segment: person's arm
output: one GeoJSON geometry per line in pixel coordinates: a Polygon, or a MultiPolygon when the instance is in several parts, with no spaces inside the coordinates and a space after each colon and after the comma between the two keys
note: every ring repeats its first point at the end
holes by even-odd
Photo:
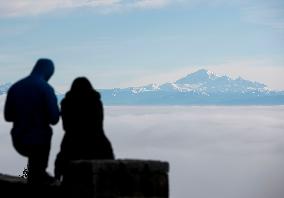
{"type": "Polygon", "coordinates": [[[57,101],[57,98],[55,94],[53,89],[50,87],[47,94],[47,107],[49,123],[53,125],[56,125],[54,124],[58,123],[60,117],[60,113],[57,101]]]}
{"type": "Polygon", "coordinates": [[[98,110],[99,114],[99,117],[101,122],[103,122],[104,118],[104,111],[103,104],[101,100],[98,101],[99,106],[98,104],[99,108],[99,112],[98,110]]]}
{"type": "Polygon", "coordinates": [[[65,98],[64,98],[61,103],[61,112],[62,124],[63,128],[67,133],[68,129],[68,125],[70,122],[69,117],[70,111],[69,113],[67,112],[66,114],[66,112],[68,108],[66,108],[66,103],[65,98]]]}

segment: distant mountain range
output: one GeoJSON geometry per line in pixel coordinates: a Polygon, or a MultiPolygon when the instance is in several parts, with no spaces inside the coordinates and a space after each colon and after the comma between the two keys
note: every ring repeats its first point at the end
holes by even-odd
{"type": "Polygon", "coordinates": [[[12,84],[13,83],[6,83],[4,84],[0,84],[0,95],[8,93],[7,92],[7,91],[12,84]]]}
{"type": "MultiPolygon", "coordinates": [[[[234,79],[227,76],[219,76],[213,73],[203,69],[201,69],[182,78],[174,82],[158,85],[157,83],[139,87],[104,89],[97,90],[102,94],[102,99],[105,105],[277,105],[284,104],[284,91],[277,91],[268,89],[266,85],[258,82],[254,82],[240,78],[234,79]]],[[[11,82],[6,84],[0,85],[0,95],[6,93],[8,88],[11,86],[11,82]]],[[[58,94],[59,99],[63,97],[63,95],[58,94]]]]}
{"type": "Polygon", "coordinates": [[[204,69],[201,69],[171,83],[167,83],[159,85],[157,84],[152,84],[140,87],[131,87],[122,89],[118,88],[112,89],[105,89],[99,90],[102,95],[103,100],[105,104],[114,105],[273,105],[284,104],[284,91],[275,91],[268,89],[266,85],[258,82],[254,82],[241,78],[233,79],[227,76],[219,76],[204,69]]]}

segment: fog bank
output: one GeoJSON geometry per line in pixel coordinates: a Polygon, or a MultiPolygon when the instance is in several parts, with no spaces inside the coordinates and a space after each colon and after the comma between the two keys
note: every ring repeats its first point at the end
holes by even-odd
{"type": "MultiPolygon", "coordinates": [[[[131,158],[164,160],[170,162],[170,188],[171,198],[282,198],[284,191],[283,187],[284,181],[284,106],[226,107],[209,106],[205,107],[176,106],[168,107],[153,107],[105,107],[105,133],[111,141],[117,158],[131,158]]],[[[11,145],[10,132],[11,124],[3,121],[3,106],[0,102],[0,160],[0,172],[16,175],[20,175],[26,164],[26,159],[17,154],[11,145]]],[[[49,164],[49,172],[53,174],[53,165],[55,156],[58,151],[63,132],[60,122],[54,129],[51,154],[49,164]]]]}

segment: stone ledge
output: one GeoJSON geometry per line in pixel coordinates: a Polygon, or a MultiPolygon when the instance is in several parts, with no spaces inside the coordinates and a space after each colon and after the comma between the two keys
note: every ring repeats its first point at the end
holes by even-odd
{"type": "Polygon", "coordinates": [[[169,172],[169,163],[155,160],[149,160],[129,159],[118,159],[116,160],[81,160],[73,161],[71,165],[73,169],[77,166],[78,166],[86,168],[91,168],[92,169],[92,173],[97,173],[103,171],[113,171],[117,169],[120,169],[124,167],[131,171],[137,172],[137,173],[145,171],[145,169],[149,169],[149,171],[154,172],[161,172],[165,173],[169,172]]]}
{"type": "Polygon", "coordinates": [[[26,179],[24,179],[18,176],[14,176],[2,174],[0,172],[0,186],[1,198],[19,197],[40,198],[38,197],[45,198],[55,198],[60,197],[60,186],[58,185],[41,185],[33,186],[27,183],[26,179]]]}
{"type": "Polygon", "coordinates": [[[11,184],[26,184],[26,179],[24,179],[20,177],[9,175],[5,174],[1,174],[0,172],[0,184],[4,183],[11,184]]]}
{"type": "Polygon", "coordinates": [[[75,197],[80,197],[82,196],[90,198],[96,197],[105,198],[169,198],[169,183],[168,178],[169,166],[168,162],[165,162],[153,160],[120,159],[119,159],[117,160],[94,160],[90,161],[84,160],[75,161],[71,163],[67,171],[63,184],[66,188],[70,189],[70,196],[75,197]]]}
{"type": "Polygon", "coordinates": [[[26,197],[35,198],[33,197],[50,198],[64,197],[73,198],[153,198],[169,198],[169,182],[168,180],[169,164],[166,162],[150,160],[120,159],[118,160],[81,160],[72,162],[69,167],[61,185],[28,185],[25,179],[15,176],[0,174],[0,187],[1,197],[26,197]]]}

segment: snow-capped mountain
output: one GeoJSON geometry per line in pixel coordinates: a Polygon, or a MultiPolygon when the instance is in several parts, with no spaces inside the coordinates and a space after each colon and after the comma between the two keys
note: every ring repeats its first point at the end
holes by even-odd
{"type": "MultiPolygon", "coordinates": [[[[185,105],[189,104],[204,105],[212,104],[213,105],[275,105],[284,104],[284,91],[276,91],[268,89],[266,85],[258,82],[246,80],[240,77],[235,79],[227,76],[219,76],[213,73],[203,69],[201,69],[173,82],[162,84],[150,84],[145,86],[124,88],[104,89],[99,90],[102,96],[102,99],[105,105],[185,105]]],[[[12,83],[0,84],[0,95],[5,94],[12,83]]],[[[56,93],[60,102],[64,95],[57,92],[56,93]]]]}
{"type": "Polygon", "coordinates": [[[268,89],[266,85],[258,82],[254,82],[240,78],[234,79],[227,76],[219,76],[213,73],[203,69],[201,69],[182,78],[174,82],[158,85],[157,83],[139,87],[131,87],[123,89],[115,88],[117,89],[101,90],[104,102],[108,104],[284,104],[284,92],[278,92],[268,89]]]}
{"type": "Polygon", "coordinates": [[[5,94],[6,94],[8,90],[12,84],[10,83],[6,83],[4,84],[0,84],[0,95],[5,94]]]}
{"type": "Polygon", "coordinates": [[[126,89],[130,91],[135,94],[140,94],[144,92],[155,91],[159,91],[182,92],[193,92],[201,94],[209,95],[215,93],[224,93],[229,92],[234,93],[263,92],[269,92],[265,85],[261,83],[249,81],[241,78],[233,79],[229,77],[225,76],[218,76],[212,72],[202,69],[190,74],[185,77],[180,79],[175,82],[171,83],[166,83],[161,85],[153,84],[141,87],[136,87],[128,88],[126,89]]]}

